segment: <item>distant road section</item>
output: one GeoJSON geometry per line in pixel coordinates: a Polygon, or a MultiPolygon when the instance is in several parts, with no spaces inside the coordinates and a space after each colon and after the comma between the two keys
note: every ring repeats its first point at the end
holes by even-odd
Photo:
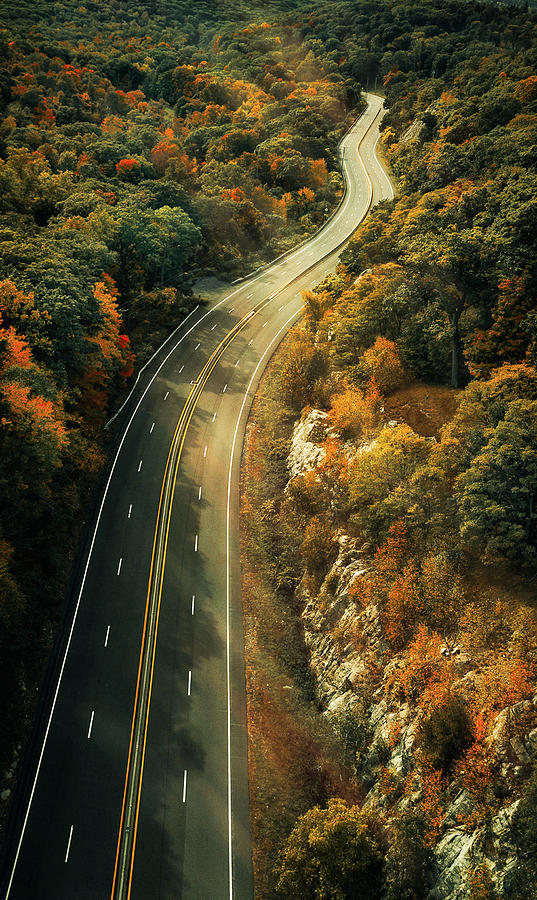
{"type": "Polygon", "coordinates": [[[58,665],[33,763],[11,835],[2,886],[5,900],[225,900],[253,898],[248,782],[246,715],[238,531],[240,458],[247,416],[260,376],[278,343],[301,313],[301,291],[310,288],[335,267],[340,249],[376,202],[394,197],[391,183],[376,154],[383,99],[369,93],[366,110],[340,144],[347,192],[335,215],[310,240],[189,315],[147,367],[116,422],[118,444],[92,534],[80,588],[58,665]]]}

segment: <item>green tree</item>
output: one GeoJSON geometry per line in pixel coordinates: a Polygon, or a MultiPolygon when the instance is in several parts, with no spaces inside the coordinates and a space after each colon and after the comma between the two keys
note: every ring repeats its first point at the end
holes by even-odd
{"type": "Polygon", "coordinates": [[[536,497],[537,491],[537,401],[515,400],[509,404],[505,417],[497,426],[488,442],[474,459],[470,467],[458,477],[454,488],[460,516],[460,532],[462,539],[479,546],[485,560],[492,561],[499,556],[514,561],[533,563],[537,561],[536,497]]]}
{"type": "Polygon", "coordinates": [[[380,897],[383,857],[381,837],[377,823],[373,816],[362,811],[357,806],[349,807],[342,799],[328,800],[327,808],[314,807],[299,819],[287,841],[283,850],[279,867],[279,878],[276,891],[278,896],[292,900],[299,898],[317,898],[321,900],[348,900],[358,897],[362,900],[376,900],[380,897]]]}

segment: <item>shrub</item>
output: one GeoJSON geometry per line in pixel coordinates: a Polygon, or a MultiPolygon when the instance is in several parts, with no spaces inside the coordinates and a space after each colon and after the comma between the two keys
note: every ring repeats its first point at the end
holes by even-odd
{"type": "Polygon", "coordinates": [[[443,702],[434,708],[428,717],[422,722],[417,735],[417,743],[421,750],[426,762],[435,769],[448,773],[456,761],[473,740],[471,721],[463,701],[457,694],[449,694],[443,702]]]}
{"type": "Polygon", "coordinates": [[[318,517],[313,517],[307,526],[305,536],[300,549],[308,574],[320,584],[322,578],[337,555],[337,545],[330,527],[327,522],[318,517]]]}
{"type": "Polygon", "coordinates": [[[432,855],[426,844],[426,824],[423,816],[412,812],[406,812],[396,824],[394,830],[391,844],[386,856],[385,873],[385,900],[419,900],[426,895],[427,891],[425,874],[430,864],[432,855]]]}
{"type": "Polygon", "coordinates": [[[511,832],[511,839],[516,849],[517,865],[513,877],[513,889],[512,896],[518,900],[535,900],[537,896],[537,843],[536,839],[537,829],[537,769],[527,783],[525,793],[512,819],[511,832]]]}

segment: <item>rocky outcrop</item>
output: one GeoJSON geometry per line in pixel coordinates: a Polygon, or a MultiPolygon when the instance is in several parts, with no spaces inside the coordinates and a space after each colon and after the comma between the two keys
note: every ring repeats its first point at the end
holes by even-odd
{"type": "MultiPolygon", "coordinates": [[[[388,688],[405,662],[405,651],[394,655],[384,641],[379,609],[366,598],[365,582],[372,565],[368,549],[343,531],[337,534],[338,553],[318,592],[311,594],[305,578],[299,588],[305,636],[319,704],[337,729],[350,720],[359,728],[355,747],[357,768],[367,792],[364,805],[381,813],[388,827],[395,817],[421,800],[424,791],[416,761],[416,736],[423,713],[388,688]]],[[[433,851],[433,879],[427,900],[467,900],[469,873],[482,863],[488,867],[499,896],[504,896],[503,890],[515,861],[509,840],[510,824],[519,801],[514,799],[522,774],[527,774],[537,755],[537,697],[523,701],[499,712],[488,745],[504,787],[505,805],[484,825],[473,797],[455,777],[444,794],[437,839],[433,851]]],[[[325,456],[321,444],[329,434],[329,423],[325,413],[313,409],[295,426],[288,466],[291,478],[315,467],[325,456]]],[[[453,661],[459,690],[472,693],[476,677],[475,661],[463,650],[453,661]]]]}
{"type": "Polygon", "coordinates": [[[288,457],[288,467],[290,479],[313,469],[324,460],[326,453],[321,444],[331,434],[327,414],[320,410],[314,409],[301,418],[295,425],[293,431],[290,451],[288,457]]]}

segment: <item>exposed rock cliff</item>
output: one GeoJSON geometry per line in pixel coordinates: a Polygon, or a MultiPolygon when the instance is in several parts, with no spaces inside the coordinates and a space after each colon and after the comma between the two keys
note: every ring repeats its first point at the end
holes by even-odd
{"type": "MultiPolygon", "coordinates": [[[[340,733],[348,735],[351,722],[357,771],[367,790],[365,805],[378,811],[388,827],[404,810],[422,804],[428,789],[423,780],[416,738],[425,710],[403,697],[394,687],[398,673],[406,669],[409,649],[396,653],[389,649],[383,634],[381,609],[368,600],[364,587],[373,562],[367,549],[341,530],[337,536],[339,551],[318,592],[311,594],[305,577],[297,590],[303,606],[302,618],[319,703],[340,733]]],[[[502,793],[488,818],[464,784],[463,773],[449,778],[438,793],[437,819],[433,843],[433,866],[428,900],[462,900],[468,896],[468,876],[482,863],[489,869],[498,896],[509,896],[509,874],[516,862],[509,840],[511,818],[518,805],[517,784],[528,773],[537,755],[537,693],[533,699],[521,701],[499,711],[487,747],[502,793]]],[[[320,443],[327,438],[328,426],[326,414],[313,409],[295,427],[288,465],[291,477],[314,468],[325,456],[320,443]]],[[[465,646],[455,647],[457,640],[448,647],[441,648],[440,653],[453,653],[454,690],[464,696],[471,695],[481,659],[465,646]]]]}

